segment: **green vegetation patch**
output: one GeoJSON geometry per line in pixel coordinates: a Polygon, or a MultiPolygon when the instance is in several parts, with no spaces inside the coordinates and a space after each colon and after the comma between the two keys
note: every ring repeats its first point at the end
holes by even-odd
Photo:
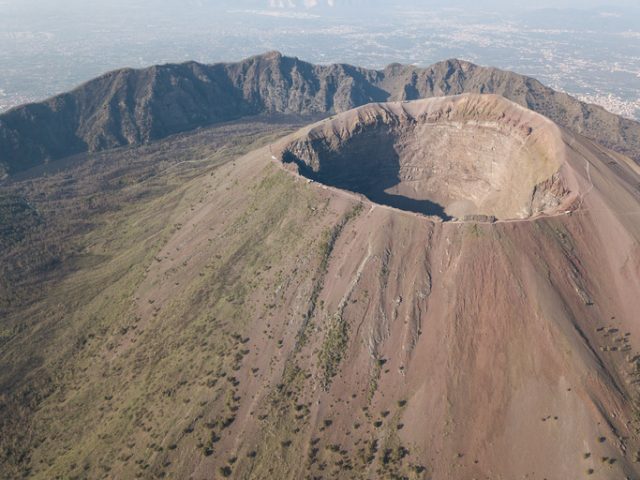
{"type": "Polygon", "coordinates": [[[348,344],[349,334],[349,328],[347,323],[340,314],[336,314],[331,318],[319,355],[320,366],[322,373],[322,385],[326,390],[329,386],[333,377],[338,373],[341,361],[343,360],[348,344]]]}

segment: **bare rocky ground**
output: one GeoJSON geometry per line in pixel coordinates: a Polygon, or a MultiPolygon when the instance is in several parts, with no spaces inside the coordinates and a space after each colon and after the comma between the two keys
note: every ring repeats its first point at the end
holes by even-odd
{"type": "MultiPolygon", "coordinates": [[[[291,125],[252,140],[225,155],[226,137],[184,176],[173,171],[157,172],[165,188],[153,195],[137,182],[120,188],[137,198],[92,218],[97,225],[73,237],[85,262],[47,286],[46,296],[33,294],[18,307],[6,306],[1,363],[13,368],[2,376],[3,473],[41,478],[216,478],[603,479],[640,478],[640,273],[640,168],[630,159],[554,125],[551,121],[496,96],[477,95],[366,106],[291,133],[291,125]]],[[[160,143],[169,155],[185,146],[160,143]]]]}

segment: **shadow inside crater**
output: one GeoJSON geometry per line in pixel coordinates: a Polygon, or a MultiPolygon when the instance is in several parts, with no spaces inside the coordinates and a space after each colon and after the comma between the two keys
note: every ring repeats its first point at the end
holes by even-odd
{"type": "Polygon", "coordinates": [[[390,194],[386,192],[368,194],[364,193],[370,200],[377,203],[387,205],[399,209],[423,214],[429,216],[436,216],[441,218],[446,221],[452,220],[451,216],[447,215],[443,206],[435,202],[425,199],[423,200],[410,198],[402,195],[390,194]]]}
{"type": "MultiPolygon", "coordinates": [[[[312,142],[311,148],[320,160],[303,159],[289,150],[283,153],[284,163],[294,163],[302,176],[322,184],[361,194],[376,203],[429,216],[437,216],[447,222],[453,218],[445,213],[444,206],[427,199],[417,199],[401,195],[388,193],[387,190],[401,183],[400,174],[400,158],[394,147],[392,138],[384,135],[368,135],[364,133],[354,138],[339,151],[330,150],[319,140],[312,142]]],[[[302,152],[310,152],[307,148],[302,152]]]]}

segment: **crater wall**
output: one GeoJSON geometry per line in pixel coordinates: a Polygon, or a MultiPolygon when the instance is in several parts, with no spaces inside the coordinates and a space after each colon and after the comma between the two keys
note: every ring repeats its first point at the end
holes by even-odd
{"type": "Polygon", "coordinates": [[[555,212],[569,193],[559,172],[564,161],[565,148],[560,130],[548,119],[495,95],[462,95],[416,101],[367,105],[314,125],[286,144],[282,152],[282,161],[296,164],[301,175],[324,184],[362,194],[374,202],[427,215],[434,215],[446,219],[485,216],[501,219],[521,219],[555,212]]]}

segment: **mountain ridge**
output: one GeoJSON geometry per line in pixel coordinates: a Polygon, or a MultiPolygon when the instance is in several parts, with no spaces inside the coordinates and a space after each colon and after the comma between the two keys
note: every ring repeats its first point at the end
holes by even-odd
{"type": "Polygon", "coordinates": [[[464,93],[496,93],[546,116],[560,125],[640,162],[640,123],[610,113],[600,107],[583,103],[564,93],[556,92],[532,78],[506,71],[454,59],[442,61],[425,68],[392,64],[381,70],[371,70],[344,64],[316,65],[273,51],[234,63],[201,64],[196,62],[158,65],[142,69],[126,68],[109,72],[66,92],[41,102],[16,107],[0,115],[0,174],[9,175],[50,161],[85,152],[95,152],[117,147],[144,144],[178,133],[247,116],[276,113],[295,114],[335,114],[367,103],[416,99],[464,93]]]}

